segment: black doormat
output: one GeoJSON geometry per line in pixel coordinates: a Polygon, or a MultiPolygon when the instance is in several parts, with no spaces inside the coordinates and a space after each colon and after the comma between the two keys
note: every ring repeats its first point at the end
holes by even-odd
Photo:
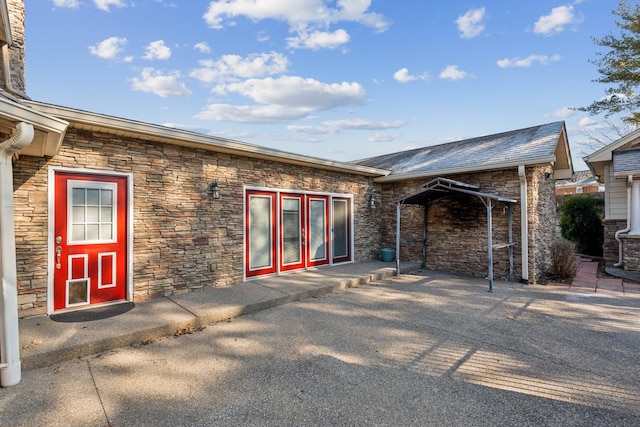
{"type": "Polygon", "coordinates": [[[127,312],[134,308],[135,304],[131,302],[124,303],[87,309],[56,314],[51,315],[50,318],[55,321],[68,323],[93,321],[113,317],[127,312]]]}

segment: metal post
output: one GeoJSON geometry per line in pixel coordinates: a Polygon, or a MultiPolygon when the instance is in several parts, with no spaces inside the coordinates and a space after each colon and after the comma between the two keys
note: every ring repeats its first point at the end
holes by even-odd
{"type": "Polygon", "coordinates": [[[401,202],[398,202],[396,211],[397,215],[396,232],[396,269],[395,276],[399,276],[400,268],[400,232],[401,228],[400,224],[401,212],[401,202]]]}
{"type": "Polygon", "coordinates": [[[493,255],[492,232],[492,207],[491,198],[486,198],[487,216],[488,240],[488,268],[489,292],[493,292],[493,255]]]}
{"type": "Polygon", "coordinates": [[[509,278],[510,282],[515,282],[514,275],[514,269],[513,242],[512,221],[513,223],[512,216],[512,208],[511,203],[507,204],[508,214],[508,244],[509,266],[509,278]]]}
{"type": "Polygon", "coordinates": [[[422,268],[426,268],[427,256],[427,225],[428,217],[427,210],[428,212],[429,203],[426,203],[422,206],[424,206],[424,217],[423,236],[423,240],[422,241],[423,245],[422,252],[423,250],[422,264],[422,268]]]}

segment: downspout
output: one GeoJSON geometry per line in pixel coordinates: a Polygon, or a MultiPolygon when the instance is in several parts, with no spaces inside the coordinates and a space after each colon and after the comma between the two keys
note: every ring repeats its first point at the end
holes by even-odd
{"type": "Polygon", "coordinates": [[[34,135],[34,129],[32,125],[21,121],[16,126],[15,134],[11,138],[0,143],[0,277],[1,281],[0,292],[0,351],[0,386],[5,387],[18,384],[21,379],[21,365],[19,351],[17,280],[13,193],[13,176],[12,159],[14,154],[31,143],[34,135]]]}
{"type": "Polygon", "coordinates": [[[521,252],[522,260],[522,275],[521,282],[529,284],[529,275],[528,266],[529,262],[528,249],[528,209],[527,182],[525,170],[525,165],[518,165],[518,174],[520,179],[521,219],[521,244],[522,248],[521,252]]]}
{"type": "Polygon", "coordinates": [[[619,247],[619,256],[618,263],[613,264],[614,267],[620,267],[623,263],[623,245],[621,239],[619,238],[620,234],[629,232],[631,228],[631,192],[632,188],[633,176],[628,174],[627,185],[627,224],[625,228],[620,230],[616,231],[614,237],[618,241],[619,247]]]}

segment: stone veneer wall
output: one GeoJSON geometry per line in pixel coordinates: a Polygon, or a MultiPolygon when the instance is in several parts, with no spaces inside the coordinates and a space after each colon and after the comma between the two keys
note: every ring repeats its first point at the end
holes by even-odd
{"type": "MultiPolygon", "coordinates": [[[[13,44],[9,47],[9,56],[11,79],[13,88],[23,93],[25,92],[25,39],[24,35],[25,21],[24,0],[7,0],[7,5],[9,13],[9,17],[13,44]]],[[[4,67],[0,67],[0,85],[5,88],[5,78],[4,67]]]]}
{"type": "Polygon", "coordinates": [[[626,220],[614,220],[608,219],[604,221],[604,234],[603,257],[604,260],[609,263],[617,263],[619,259],[619,244],[615,237],[616,231],[626,228],[627,224],[626,220]]]}
{"type": "MultiPolygon", "coordinates": [[[[486,207],[478,197],[461,194],[456,194],[433,201],[427,208],[427,268],[480,276],[487,275],[487,220],[486,207]]],[[[555,185],[551,166],[527,167],[529,214],[529,282],[534,283],[541,279],[551,266],[551,249],[555,239],[555,185]]],[[[512,207],[514,251],[514,267],[516,280],[521,279],[521,248],[520,181],[516,168],[478,173],[446,176],[444,177],[480,186],[480,192],[497,194],[519,200],[512,207]]],[[[396,204],[391,202],[420,191],[422,185],[432,180],[425,180],[386,184],[382,189],[385,201],[392,201],[383,205],[382,245],[395,248],[396,222],[396,204]]],[[[424,207],[408,205],[402,208],[401,227],[401,239],[422,238],[424,227],[424,207]]],[[[504,204],[495,202],[493,209],[493,243],[504,243],[508,242],[508,215],[504,204]]],[[[493,252],[495,278],[508,279],[508,249],[498,249],[493,252]]],[[[408,242],[401,244],[400,259],[422,262],[422,242],[408,242]]]]}
{"type": "Polygon", "coordinates": [[[231,285],[242,281],[244,268],[243,186],[251,186],[350,194],[354,195],[355,261],[363,261],[379,257],[380,237],[378,213],[367,207],[365,194],[373,187],[372,179],[362,176],[323,170],[141,140],[119,138],[107,133],[97,133],[70,128],[58,155],[52,158],[22,156],[14,165],[14,186],[18,281],[20,317],[46,313],[47,300],[48,230],[48,167],[53,166],[133,173],[134,188],[133,239],[134,255],[133,270],[134,300],[138,301],[207,287],[231,285]],[[212,201],[207,193],[208,183],[218,181],[223,199],[212,201]],[[215,265],[215,272],[210,271],[209,264],[215,265]]]}
{"type": "Polygon", "coordinates": [[[640,270],[640,236],[634,235],[633,236],[627,235],[623,235],[621,239],[623,243],[623,270],[636,271],[640,270]]]}

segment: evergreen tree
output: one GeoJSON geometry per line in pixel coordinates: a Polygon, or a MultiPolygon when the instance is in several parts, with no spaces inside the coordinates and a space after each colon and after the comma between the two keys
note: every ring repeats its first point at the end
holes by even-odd
{"type": "Polygon", "coordinates": [[[588,106],[579,108],[577,110],[598,114],[604,112],[607,117],[617,113],[624,113],[631,114],[622,119],[636,125],[640,124],[640,95],[636,92],[635,88],[640,85],[640,4],[629,6],[625,1],[621,0],[617,9],[612,12],[620,18],[615,23],[621,30],[621,34],[617,37],[611,33],[600,39],[592,38],[595,44],[609,49],[609,51],[597,53],[598,59],[591,61],[598,67],[598,71],[601,76],[595,82],[618,85],[606,90],[607,96],[603,99],[594,102],[588,106]]]}

